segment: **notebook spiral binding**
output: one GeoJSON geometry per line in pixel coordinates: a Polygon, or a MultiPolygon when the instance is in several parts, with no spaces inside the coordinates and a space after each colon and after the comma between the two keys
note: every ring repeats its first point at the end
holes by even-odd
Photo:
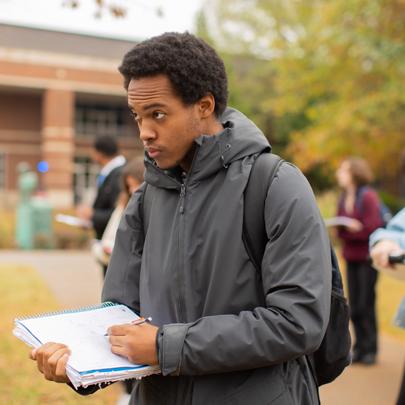
{"type": "Polygon", "coordinates": [[[108,301],[101,304],[92,305],[75,309],[71,309],[56,311],[49,312],[37,314],[21,317],[16,318],[17,321],[22,321],[30,319],[35,319],[35,318],[52,316],[65,314],[70,313],[82,312],[114,306],[119,304],[111,302],[108,301]]]}

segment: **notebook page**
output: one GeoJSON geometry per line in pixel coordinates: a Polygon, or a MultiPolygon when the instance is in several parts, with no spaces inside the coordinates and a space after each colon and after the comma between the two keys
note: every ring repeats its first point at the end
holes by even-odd
{"type": "Polygon", "coordinates": [[[140,366],[129,362],[126,358],[116,355],[111,352],[108,336],[104,336],[108,328],[113,325],[127,323],[137,319],[139,317],[124,305],[115,305],[106,307],[93,309],[80,312],[73,312],[22,320],[17,321],[26,327],[41,343],[54,342],[66,344],[71,349],[71,355],[69,359],[68,364],[79,372],[84,372],[92,370],[115,369],[115,368],[126,367],[134,368],[140,366]]]}

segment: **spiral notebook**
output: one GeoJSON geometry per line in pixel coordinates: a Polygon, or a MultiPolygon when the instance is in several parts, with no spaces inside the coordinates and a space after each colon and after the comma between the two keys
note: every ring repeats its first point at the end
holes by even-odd
{"type": "Polygon", "coordinates": [[[126,359],[111,352],[109,341],[105,333],[111,325],[129,323],[139,318],[134,312],[124,305],[107,302],[97,306],[59,312],[47,313],[29,317],[15,319],[14,335],[30,346],[36,348],[47,342],[54,342],[66,344],[70,348],[71,354],[67,363],[66,372],[75,388],[105,382],[110,382],[132,378],[140,378],[160,371],[158,366],[149,366],[133,364],[126,359]]]}

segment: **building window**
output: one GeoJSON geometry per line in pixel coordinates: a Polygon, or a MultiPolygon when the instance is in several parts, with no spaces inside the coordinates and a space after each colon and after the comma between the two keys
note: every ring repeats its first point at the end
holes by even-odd
{"type": "Polygon", "coordinates": [[[127,106],[113,106],[98,104],[77,104],[75,111],[75,127],[77,136],[92,136],[109,135],[121,137],[133,136],[136,127],[132,121],[127,106]]]}
{"type": "Polygon", "coordinates": [[[92,162],[92,160],[88,157],[77,156],[74,160],[74,176],[73,180],[74,190],[74,200],[75,204],[82,203],[88,205],[92,205],[96,192],[96,180],[100,169],[98,165],[92,162]]]}

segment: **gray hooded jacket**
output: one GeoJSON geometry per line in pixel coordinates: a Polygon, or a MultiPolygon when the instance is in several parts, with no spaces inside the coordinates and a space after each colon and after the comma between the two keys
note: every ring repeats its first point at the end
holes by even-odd
{"type": "Polygon", "coordinates": [[[177,177],[174,172],[162,171],[147,158],[145,183],[132,197],[120,224],[102,295],[102,300],[123,303],[144,316],[152,316],[154,325],[160,326],[157,343],[161,375],[151,376],[136,382],[130,401],[137,405],[175,404],[212,405],[219,404],[254,404],[301,405],[318,403],[318,393],[305,354],[313,352],[320,344],[328,321],[330,300],[331,266],[328,238],[310,186],[298,168],[283,162],[269,190],[265,205],[265,222],[268,240],[259,275],[249,258],[242,241],[244,198],[244,191],[250,174],[252,155],[269,150],[269,144],[258,128],[242,114],[228,108],[221,118],[226,129],[216,136],[202,136],[196,139],[196,152],[189,174],[177,177]],[[143,199],[146,186],[151,196],[148,218],[143,218],[143,199]]]}

